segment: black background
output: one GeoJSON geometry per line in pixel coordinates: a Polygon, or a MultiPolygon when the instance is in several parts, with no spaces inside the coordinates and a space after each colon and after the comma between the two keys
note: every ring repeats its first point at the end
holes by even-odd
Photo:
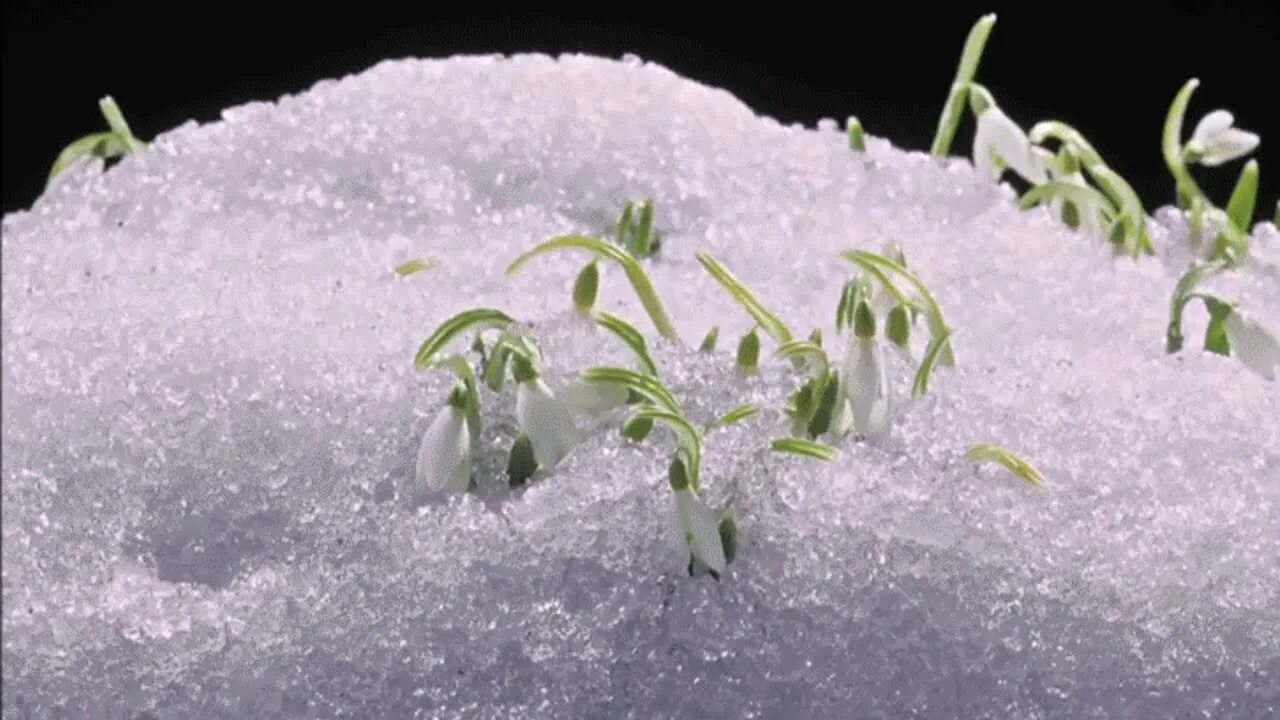
{"type": "MultiPolygon", "coordinates": [[[[95,101],[108,92],[118,100],[137,135],[146,140],[189,119],[212,122],[226,106],[303,91],[318,80],[361,71],[385,58],[446,56],[459,53],[580,51],[617,58],[629,51],[706,84],[728,89],[761,114],[812,127],[819,118],[859,115],[868,131],[908,148],[927,149],[965,36],[976,17],[989,10],[1000,14],[978,75],[1008,113],[1027,128],[1036,120],[1057,118],[1077,126],[1139,191],[1150,210],[1171,200],[1173,191],[1159,152],[1160,128],[1170,100],[1187,77],[1199,77],[1203,83],[1192,102],[1186,133],[1207,110],[1223,106],[1235,112],[1238,126],[1262,133],[1260,218],[1272,216],[1280,171],[1280,106],[1280,2],[1241,4],[1198,1],[1136,7],[1119,0],[1108,5],[1059,2],[983,3],[886,3],[874,10],[861,3],[784,3],[772,11],[752,11],[743,2],[723,11],[692,3],[671,7],[641,3],[597,3],[589,10],[500,9],[478,3],[466,10],[426,2],[389,7],[370,2],[331,4],[149,3],[4,0],[3,61],[3,192],[5,213],[29,207],[39,193],[53,158],[68,141],[103,127],[95,101]]],[[[1241,163],[1199,173],[1206,190],[1223,205],[1241,163]]],[[[968,123],[957,136],[952,152],[968,153],[973,130],[968,123]]]]}

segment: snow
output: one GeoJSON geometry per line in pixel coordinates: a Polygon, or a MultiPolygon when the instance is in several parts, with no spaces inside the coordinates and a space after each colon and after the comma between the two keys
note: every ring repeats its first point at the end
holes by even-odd
{"type": "MultiPolygon", "coordinates": [[[[964,158],[942,162],[871,137],[862,156],[830,122],[815,131],[762,119],[733,97],[637,59],[525,56],[393,61],[278,101],[228,109],[220,123],[180,126],[103,174],[88,162],[70,170],[33,209],[3,218],[3,717],[1023,717],[1267,717],[1280,709],[1280,392],[1233,360],[1198,350],[1203,311],[1188,311],[1184,352],[1164,354],[1169,294],[1184,265],[1185,228],[1167,209],[1153,214],[1159,258],[1114,259],[1100,239],[1069,231],[1042,210],[1018,212],[1011,189],[981,182],[964,158]],[[654,198],[664,247],[647,267],[685,343],[660,341],[616,267],[603,274],[600,305],[646,331],[663,376],[699,422],[748,400],[766,408],[758,419],[708,436],[702,482],[713,506],[732,498],[744,546],[722,581],[684,576],[664,537],[670,440],[662,433],[635,447],[602,424],[550,475],[515,493],[500,487],[515,424],[512,394],[488,398],[478,491],[412,508],[406,495],[419,441],[452,381],[412,369],[416,347],[446,316],[475,305],[501,308],[534,325],[555,388],[589,365],[626,363],[621,343],[573,316],[569,288],[586,257],[543,257],[512,278],[502,271],[519,252],[555,234],[603,232],[627,198],[654,198]],[[722,261],[798,332],[832,328],[839,288],[853,268],[837,252],[893,240],[937,296],[955,333],[957,368],[941,370],[924,399],[907,399],[914,364],[895,359],[895,428],[883,443],[844,441],[835,464],[769,454],[767,441],[787,433],[781,405],[798,380],[785,364],[766,360],[758,377],[735,374],[732,348],[752,323],[693,259],[703,249],[722,261]],[[1004,444],[1031,459],[1048,478],[1045,492],[962,456],[977,441],[1004,444]],[[711,324],[721,325],[720,352],[700,355],[695,347],[711,324]],[[402,279],[391,269],[417,256],[432,268],[402,279]]],[[[1280,232],[1264,223],[1253,233],[1257,262],[1211,281],[1273,328],[1280,327],[1280,232]]]]}

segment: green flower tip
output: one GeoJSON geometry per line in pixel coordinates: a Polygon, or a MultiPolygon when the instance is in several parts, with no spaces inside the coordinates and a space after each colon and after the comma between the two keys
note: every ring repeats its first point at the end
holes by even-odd
{"type": "Polygon", "coordinates": [[[528,358],[519,353],[512,353],[512,376],[517,383],[529,382],[538,379],[540,375],[528,358]]]}
{"type": "Polygon", "coordinates": [[[687,469],[682,459],[676,455],[669,466],[668,475],[669,484],[672,490],[677,492],[688,489],[690,484],[687,469]]]}
{"type": "Polygon", "coordinates": [[[889,340],[899,347],[907,348],[909,343],[910,328],[909,311],[903,304],[897,304],[889,312],[886,329],[889,340]]]}
{"type": "Polygon", "coordinates": [[[527,435],[521,434],[516,439],[511,450],[507,468],[509,486],[516,487],[523,485],[534,475],[538,466],[536,461],[532,442],[527,435]]]}
{"type": "Polygon", "coordinates": [[[705,335],[699,347],[699,351],[705,353],[711,353],[715,351],[718,341],[718,326],[713,326],[705,335]]]}
{"type": "Polygon", "coordinates": [[[876,321],[873,313],[868,303],[864,300],[859,300],[856,306],[854,317],[854,327],[855,335],[860,338],[869,338],[874,337],[876,330],[876,321]]]}
{"type": "Polygon", "coordinates": [[[740,372],[747,373],[754,372],[758,367],[760,352],[760,341],[757,329],[753,327],[740,341],[737,352],[737,365],[740,372]]]}
{"type": "Polygon", "coordinates": [[[865,152],[865,140],[862,126],[859,120],[854,116],[850,116],[847,121],[847,130],[850,149],[859,152],[865,152]]]}
{"type": "Polygon", "coordinates": [[[594,305],[598,295],[600,275],[597,260],[592,260],[578,274],[572,292],[572,296],[575,309],[582,314],[588,314],[594,305]]]}
{"type": "Polygon", "coordinates": [[[413,259],[398,265],[395,269],[396,274],[402,277],[418,273],[428,268],[429,264],[425,260],[419,259],[413,259]]]}

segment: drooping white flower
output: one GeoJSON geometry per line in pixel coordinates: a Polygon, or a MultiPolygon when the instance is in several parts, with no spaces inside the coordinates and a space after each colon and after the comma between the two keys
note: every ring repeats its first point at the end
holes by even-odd
{"type": "Polygon", "coordinates": [[[626,405],[629,395],[628,389],[620,385],[608,383],[590,383],[578,381],[568,384],[557,393],[557,397],[571,410],[597,416],[602,415],[626,405]]]}
{"type": "Polygon", "coordinates": [[[718,574],[726,571],[727,563],[719,531],[719,518],[716,512],[687,487],[673,491],[672,529],[679,543],[678,547],[687,564],[691,557],[718,574]]]}
{"type": "Polygon", "coordinates": [[[1012,169],[1029,182],[1039,185],[1047,181],[1046,170],[1042,161],[1035,153],[1031,142],[1026,133],[996,106],[991,105],[978,116],[973,147],[973,160],[975,168],[980,177],[997,182],[1005,167],[1012,169]]]}
{"type": "Polygon", "coordinates": [[[888,431],[890,416],[890,388],[883,350],[876,337],[874,317],[866,303],[860,303],[855,315],[855,331],[849,334],[841,374],[842,386],[850,402],[853,431],[868,436],[881,436],[888,431]]]}
{"type": "Polygon", "coordinates": [[[539,467],[548,470],[553,467],[581,441],[581,435],[566,405],[556,397],[539,376],[535,375],[531,378],[519,380],[517,387],[516,408],[517,420],[521,433],[527,435],[534,449],[534,455],[539,467]]]}
{"type": "Polygon", "coordinates": [[[1252,371],[1269,380],[1274,380],[1276,367],[1280,365],[1280,342],[1264,327],[1255,320],[1242,314],[1237,310],[1232,310],[1223,321],[1223,327],[1233,355],[1252,371]]]}
{"type": "Polygon", "coordinates": [[[419,496],[427,492],[464,493],[470,485],[472,469],[471,439],[464,406],[458,399],[460,395],[455,393],[432,421],[423,436],[418,454],[415,475],[415,494],[419,496]]]}
{"type": "Polygon", "coordinates": [[[1211,112],[1204,116],[1197,125],[1185,150],[1189,160],[1210,167],[1217,166],[1243,156],[1251,152],[1258,146],[1260,139],[1257,134],[1233,127],[1234,117],[1229,111],[1219,109],[1211,112]]]}

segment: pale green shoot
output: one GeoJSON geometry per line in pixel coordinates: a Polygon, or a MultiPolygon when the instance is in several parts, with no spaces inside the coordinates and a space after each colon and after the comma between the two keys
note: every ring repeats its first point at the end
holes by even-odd
{"type": "Polygon", "coordinates": [[[988,461],[1000,464],[1017,477],[1036,487],[1044,487],[1044,476],[1024,458],[1002,447],[985,443],[980,443],[973,446],[968,452],[966,456],[975,461],[988,461]]]}
{"type": "Polygon", "coordinates": [[[62,172],[79,158],[85,155],[91,155],[105,160],[129,154],[145,148],[146,144],[136,138],[131,131],[122,113],[112,97],[107,96],[100,99],[99,104],[100,110],[110,129],[110,131],[91,134],[73,141],[60,152],[53,165],[46,183],[46,187],[62,172]]]}
{"type": "Polygon", "coordinates": [[[779,438],[771,441],[771,451],[782,454],[788,454],[830,462],[838,457],[838,450],[834,447],[809,440],[794,438],[779,438]]]}
{"type": "Polygon", "coordinates": [[[1182,348],[1184,340],[1181,327],[1183,311],[1190,301],[1197,298],[1218,301],[1211,296],[1196,293],[1195,289],[1200,282],[1211,275],[1225,270],[1228,266],[1227,261],[1218,260],[1192,266],[1177,282],[1170,303],[1170,319],[1166,334],[1166,351],[1171,354],[1177,352],[1182,348]]]}
{"type": "Polygon", "coordinates": [[[935,156],[946,156],[950,151],[952,142],[962,119],[968,88],[976,74],[987,39],[996,20],[996,14],[989,14],[981,17],[972,28],[966,39],[962,52],[958,68],[941,115],[930,152],[935,156]]]}
{"type": "Polygon", "coordinates": [[[1199,79],[1192,78],[1186,82],[1176,95],[1167,113],[1162,135],[1162,151],[1166,164],[1174,178],[1176,184],[1178,207],[1182,209],[1189,209],[1191,198],[1205,196],[1193,178],[1186,166],[1181,139],[1185,115],[1191,96],[1199,84],[1199,79]]]}
{"type": "Polygon", "coordinates": [[[726,412],[707,426],[707,431],[735,424],[751,418],[759,414],[759,407],[753,404],[747,403],[735,407],[726,412]]]}
{"type": "Polygon", "coordinates": [[[1226,210],[1229,225],[1223,228],[1215,240],[1210,258],[1212,260],[1223,259],[1235,264],[1246,258],[1250,251],[1249,226],[1255,209],[1259,180],[1259,169],[1257,161],[1251,159],[1244,166],[1231,195],[1226,210]]]}
{"type": "Polygon", "coordinates": [[[581,372],[581,381],[588,383],[618,385],[629,389],[655,405],[676,414],[682,413],[679,403],[673,394],[656,377],[621,368],[607,367],[594,367],[581,372]]]}
{"type": "Polygon", "coordinates": [[[657,376],[657,368],[648,351],[646,341],[643,335],[633,326],[617,316],[601,311],[596,318],[597,324],[609,331],[619,338],[634,354],[645,372],[650,375],[657,376]]]}
{"type": "Polygon", "coordinates": [[[850,149],[859,152],[865,152],[865,140],[862,125],[856,116],[850,116],[847,120],[847,132],[850,149]]]}
{"type": "Polygon", "coordinates": [[[621,266],[655,327],[662,336],[679,342],[679,336],[667,314],[654,286],[636,259],[616,246],[593,237],[573,235],[567,235],[551,239],[521,254],[508,266],[506,273],[511,276],[535,257],[563,250],[577,250],[589,252],[614,262],[621,266]]]}
{"type": "Polygon", "coordinates": [[[923,396],[927,391],[932,374],[944,347],[948,346],[951,330],[945,328],[940,336],[931,338],[921,363],[913,380],[912,393],[915,397],[923,396]]]}
{"type": "Polygon", "coordinates": [[[718,342],[719,326],[714,326],[707,331],[699,347],[699,351],[705,353],[711,353],[715,351],[718,342]]]}
{"type": "Polygon", "coordinates": [[[477,308],[464,311],[444,321],[421,345],[415,358],[415,366],[419,369],[425,369],[433,363],[436,355],[454,339],[471,329],[507,329],[515,320],[499,310],[483,308],[477,308]]]}

